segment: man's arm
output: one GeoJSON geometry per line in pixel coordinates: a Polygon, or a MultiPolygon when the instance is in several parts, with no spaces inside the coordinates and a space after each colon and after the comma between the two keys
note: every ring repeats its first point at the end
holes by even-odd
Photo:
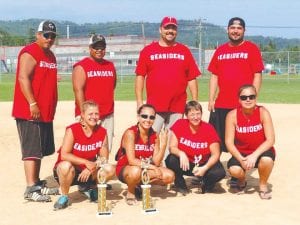
{"type": "Polygon", "coordinates": [[[38,120],[40,117],[40,111],[37,103],[34,97],[31,80],[34,72],[35,67],[37,63],[35,59],[29,54],[27,53],[23,53],[20,58],[20,68],[19,72],[18,81],[19,82],[21,91],[26,99],[29,105],[31,116],[33,119],[38,120]]]}
{"type": "Polygon", "coordinates": [[[218,76],[217,76],[213,74],[212,73],[210,78],[209,85],[209,95],[208,110],[211,111],[209,112],[214,111],[215,100],[215,96],[217,91],[218,83],[218,76]]]}
{"type": "Polygon", "coordinates": [[[262,74],[260,73],[255,73],[254,75],[253,84],[256,89],[258,95],[258,93],[259,93],[262,81],[262,74]]]}
{"type": "Polygon", "coordinates": [[[84,90],[86,82],[86,77],[85,72],[81,66],[76,66],[73,70],[72,75],[73,91],[75,96],[75,100],[76,104],[80,107],[80,111],[82,111],[81,107],[82,107],[83,102],[85,101],[84,90]]]}
{"type": "Polygon", "coordinates": [[[137,77],[136,75],[135,84],[135,91],[137,106],[137,110],[143,103],[143,97],[144,81],[145,80],[144,76],[142,76],[138,75],[137,77]]]}
{"type": "Polygon", "coordinates": [[[198,83],[196,78],[194,79],[189,81],[188,84],[190,91],[192,99],[192,100],[197,101],[198,101],[198,83]]]}

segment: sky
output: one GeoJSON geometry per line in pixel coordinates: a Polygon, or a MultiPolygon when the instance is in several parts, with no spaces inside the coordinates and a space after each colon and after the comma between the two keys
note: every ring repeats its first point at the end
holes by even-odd
{"type": "Polygon", "coordinates": [[[236,16],[243,18],[246,23],[246,35],[257,35],[287,38],[300,38],[300,0],[105,0],[52,0],[48,1],[36,0],[13,0],[15,1],[0,0],[0,20],[18,20],[34,18],[48,19],[62,21],[71,21],[79,24],[120,21],[142,22],[160,22],[164,16],[173,16],[178,19],[195,20],[201,19],[204,23],[211,23],[217,25],[226,27],[229,19],[236,16]]]}

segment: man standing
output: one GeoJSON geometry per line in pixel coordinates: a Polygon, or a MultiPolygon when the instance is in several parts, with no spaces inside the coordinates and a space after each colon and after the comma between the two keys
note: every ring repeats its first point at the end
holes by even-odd
{"type": "Polygon", "coordinates": [[[93,100],[99,105],[101,125],[107,130],[109,152],[112,148],[112,142],[114,130],[114,90],[116,86],[116,71],[113,63],[104,59],[106,51],[106,39],[101,35],[95,34],[90,37],[89,46],[90,56],[83,59],[75,64],[73,68],[72,78],[75,97],[75,117],[79,116],[82,111],[81,107],[84,101],[89,100],[93,100]]]}
{"type": "Polygon", "coordinates": [[[50,49],[54,43],[56,36],[56,27],[54,23],[50,21],[42,21],[39,25],[36,35],[36,41],[24,47],[19,53],[18,60],[12,116],[15,117],[22,151],[22,159],[24,162],[24,167],[27,186],[24,194],[24,198],[31,201],[44,202],[51,201],[49,194],[57,194],[58,189],[50,189],[45,186],[45,182],[41,181],[39,177],[41,163],[41,159],[45,156],[53,154],[55,150],[53,128],[53,123],[57,102],[57,66],[56,59],[53,53],[50,49]]]}
{"type": "Polygon", "coordinates": [[[147,103],[153,105],[157,112],[155,121],[153,125],[154,130],[159,133],[164,124],[166,128],[170,128],[177,119],[182,118],[187,98],[186,88],[189,87],[192,100],[198,100],[198,87],[197,78],[201,73],[189,49],[183,44],[176,42],[177,28],[178,27],[176,18],[172,17],[164,17],[159,28],[160,36],[159,40],[148,45],[141,51],[136,71],[135,91],[137,104],[138,109],[143,103],[143,90],[145,81],[146,79],[146,85],[147,103]]]}
{"type": "Polygon", "coordinates": [[[224,140],[225,134],[225,119],[228,112],[238,106],[238,91],[241,86],[245,84],[253,84],[258,92],[260,88],[262,80],[262,75],[261,73],[264,67],[260,51],[256,45],[250,41],[244,40],[245,26],[244,20],[238,17],[234,17],[229,20],[227,30],[229,41],[217,48],[211,61],[207,69],[212,73],[211,76],[209,86],[209,96],[208,109],[210,112],[209,122],[215,127],[221,139],[221,147],[222,151],[227,152],[224,140]]]}

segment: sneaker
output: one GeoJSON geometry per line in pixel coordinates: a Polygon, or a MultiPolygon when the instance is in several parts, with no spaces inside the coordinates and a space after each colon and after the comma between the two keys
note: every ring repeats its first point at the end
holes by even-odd
{"type": "Polygon", "coordinates": [[[55,187],[47,187],[46,184],[46,180],[39,180],[39,181],[35,183],[35,187],[36,186],[40,187],[41,193],[45,195],[57,195],[61,194],[59,192],[59,188],[55,187]]]}
{"type": "Polygon", "coordinates": [[[184,196],[186,196],[189,192],[190,191],[186,188],[188,187],[179,187],[175,186],[176,191],[180,193],[184,196]]]}
{"type": "Polygon", "coordinates": [[[238,179],[234,177],[231,177],[230,182],[229,180],[229,184],[230,188],[237,188],[238,186],[238,179]]]}
{"type": "Polygon", "coordinates": [[[92,189],[91,189],[81,192],[92,202],[96,202],[98,199],[98,189],[96,188],[92,189]]]}
{"type": "Polygon", "coordinates": [[[56,201],[54,205],[54,209],[55,211],[58,210],[63,209],[69,206],[70,205],[68,196],[64,195],[62,195],[62,197],[61,195],[57,201],[56,201]]]}
{"type": "Polygon", "coordinates": [[[40,186],[32,185],[34,186],[27,187],[24,194],[24,199],[29,201],[40,202],[51,202],[51,197],[48,195],[43,194],[42,195],[40,186]]]}

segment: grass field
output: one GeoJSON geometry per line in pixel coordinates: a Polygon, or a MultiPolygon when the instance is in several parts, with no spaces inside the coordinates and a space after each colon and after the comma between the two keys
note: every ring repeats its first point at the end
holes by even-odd
{"type": "MultiPolygon", "coordinates": [[[[260,94],[259,98],[259,102],[270,103],[294,103],[292,104],[300,103],[300,75],[290,75],[289,77],[286,75],[281,75],[275,76],[263,75],[263,83],[260,94]]],[[[115,100],[135,100],[134,89],[134,76],[124,76],[122,77],[118,77],[118,81],[115,94],[115,100]]],[[[13,97],[13,93],[15,78],[13,74],[0,75],[0,101],[12,101],[13,97]]],[[[63,76],[61,80],[58,84],[59,90],[59,100],[73,100],[74,98],[70,76],[63,76]]],[[[209,76],[205,75],[198,80],[199,86],[199,101],[208,101],[208,86],[209,76]]],[[[163,90],[157,90],[162,92],[163,96],[163,90]]]]}

